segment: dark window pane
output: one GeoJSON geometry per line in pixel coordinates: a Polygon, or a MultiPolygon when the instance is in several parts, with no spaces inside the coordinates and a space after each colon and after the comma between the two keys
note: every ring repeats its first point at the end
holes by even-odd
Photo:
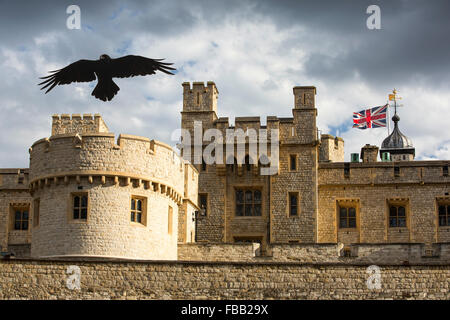
{"type": "Polygon", "coordinates": [[[138,213],[137,216],[137,222],[141,223],[141,213],[138,213]]]}
{"type": "Polygon", "coordinates": [[[131,199],[131,210],[135,210],[136,206],[136,200],[135,199],[131,199]]]}
{"type": "Polygon", "coordinates": [[[246,204],[245,207],[245,216],[251,216],[252,214],[252,205],[250,204],[246,204]]]}
{"type": "Polygon", "coordinates": [[[390,209],[390,216],[393,217],[397,216],[397,208],[393,206],[391,206],[390,209]]]}
{"type": "Polygon", "coordinates": [[[296,170],[296,157],[297,156],[293,155],[291,156],[290,157],[290,169],[292,170],[296,170]]]}
{"type": "Polygon", "coordinates": [[[80,203],[80,200],[78,196],[75,196],[74,199],[74,207],[79,207],[80,203]]]}
{"type": "Polygon", "coordinates": [[[448,215],[447,218],[447,226],[450,226],[450,215],[448,215]]]}
{"type": "Polygon", "coordinates": [[[21,212],[19,211],[15,211],[15,220],[21,220],[21,212]]]}
{"type": "Polygon", "coordinates": [[[24,211],[23,214],[22,219],[27,220],[28,220],[29,215],[28,212],[29,211],[24,211]]]}
{"type": "Polygon", "coordinates": [[[441,215],[445,215],[446,213],[446,207],[444,206],[439,206],[438,211],[440,216],[441,215]]]}
{"type": "Polygon", "coordinates": [[[240,203],[244,202],[243,201],[243,191],[239,190],[237,191],[236,192],[236,201],[240,203]]]}
{"type": "Polygon", "coordinates": [[[20,229],[21,224],[20,221],[16,221],[14,225],[14,229],[16,230],[20,230],[20,229]]]}
{"type": "Polygon", "coordinates": [[[351,228],[356,228],[356,219],[352,218],[354,219],[350,218],[348,221],[350,229],[351,228]]]}
{"type": "Polygon", "coordinates": [[[397,227],[397,219],[395,218],[391,218],[390,217],[389,222],[390,227],[397,227]]]}
{"type": "Polygon", "coordinates": [[[246,191],[245,194],[245,202],[247,203],[252,201],[253,195],[252,191],[246,191]]]}
{"type": "Polygon", "coordinates": [[[340,219],[340,225],[339,223],[340,228],[346,228],[347,226],[347,219],[343,218],[340,219]]]}
{"type": "Polygon", "coordinates": [[[297,206],[297,195],[293,194],[291,194],[290,199],[291,206],[293,205],[297,206]]]}
{"type": "Polygon", "coordinates": [[[401,206],[399,207],[398,208],[398,216],[400,216],[404,217],[405,215],[405,207],[401,206]]]}
{"type": "Polygon", "coordinates": [[[79,218],[83,219],[87,219],[87,208],[82,208],[81,211],[81,217],[79,218]]]}
{"type": "Polygon", "coordinates": [[[261,216],[261,207],[260,205],[256,205],[254,206],[255,216],[261,216]]]}
{"type": "Polygon", "coordinates": [[[398,221],[398,227],[406,227],[406,219],[404,218],[399,218],[398,221]]]}
{"type": "Polygon", "coordinates": [[[257,189],[254,193],[254,198],[255,202],[260,202],[261,200],[261,192],[258,190],[257,189]]]}
{"type": "Polygon", "coordinates": [[[242,204],[238,204],[236,207],[236,215],[239,216],[243,216],[243,206],[242,204]]]}
{"type": "Polygon", "coordinates": [[[28,221],[23,221],[22,224],[22,230],[27,230],[28,228],[28,221]]]}
{"type": "Polygon", "coordinates": [[[82,196],[81,199],[81,206],[83,207],[87,207],[87,196],[82,196]]]}
{"type": "Polygon", "coordinates": [[[75,219],[79,219],[79,210],[78,209],[74,209],[73,212],[73,218],[75,219]]]}
{"type": "Polygon", "coordinates": [[[448,205],[447,208],[447,214],[450,215],[450,205],[448,205]]]}
{"type": "Polygon", "coordinates": [[[340,218],[346,218],[347,216],[347,208],[340,208],[340,218]]]}
{"type": "Polygon", "coordinates": [[[137,200],[137,210],[142,211],[142,201],[141,200],[137,200]]]}
{"type": "Polygon", "coordinates": [[[133,212],[131,212],[131,221],[133,221],[134,223],[135,219],[135,213],[133,212]]]}
{"type": "Polygon", "coordinates": [[[350,217],[354,217],[352,218],[356,217],[356,209],[352,207],[353,208],[349,208],[348,211],[348,216],[350,217]]]}
{"type": "MultiPolygon", "coordinates": [[[[439,226],[446,226],[447,219],[446,216],[444,216],[440,215],[439,218],[439,226]]],[[[449,216],[449,220],[450,222],[450,218],[449,216]]]]}
{"type": "Polygon", "coordinates": [[[291,206],[290,211],[290,215],[295,216],[297,215],[297,207],[295,206],[291,206]]]}

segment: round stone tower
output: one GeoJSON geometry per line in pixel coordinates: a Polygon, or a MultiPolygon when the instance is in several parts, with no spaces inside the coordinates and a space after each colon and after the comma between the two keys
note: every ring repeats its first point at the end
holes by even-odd
{"type": "MultiPolygon", "coordinates": [[[[52,136],[36,141],[30,149],[30,188],[34,202],[34,223],[32,236],[31,253],[32,257],[82,256],[136,259],[177,260],[178,212],[182,206],[187,185],[193,190],[197,172],[191,165],[181,159],[168,145],[142,137],[127,135],[120,135],[116,145],[114,134],[109,132],[100,116],[57,115],[53,117],[52,136]],[[193,177],[185,183],[187,172],[193,177]]],[[[191,199],[194,204],[197,199],[191,199]]]]}

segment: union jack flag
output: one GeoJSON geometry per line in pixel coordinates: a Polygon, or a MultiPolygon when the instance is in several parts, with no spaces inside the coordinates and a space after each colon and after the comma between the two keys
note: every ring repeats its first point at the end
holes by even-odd
{"type": "Polygon", "coordinates": [[[370,109],[359,111],[361,112],[353,112],[353,128],[357,128],[361,129],[372,128],[386,127],[387,122],[387,118],[386,114],[388,106],[388,104],[382,106],[378,106],[370,109]]]}

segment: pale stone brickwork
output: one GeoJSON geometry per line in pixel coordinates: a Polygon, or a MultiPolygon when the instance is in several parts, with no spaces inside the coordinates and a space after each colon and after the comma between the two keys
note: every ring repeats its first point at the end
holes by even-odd
{"type": "Polygon", "coordinates": [[[359,163],[351,163],[349,167],[349,176],[345,177],[345,167],[343,163],[320,164],[319,175],[319,193],[318,242],[371,243],[435,243],[450,242],[450,227],[439,226],[437,208],[439,201],[450,202],[449,191],[450,178],[443,175],[442,167],[449,162],[443,161],[413,161],[415,162],[383,163],[379,162],[359,163]],[[353,202],[357,210],[356,228],[340,230],[338,222],[338,209],[340,202],[353,202]],[[404,205],[406,209],[406,227],[398,228],[389,227],[389,207],[390,203],[404,205]],[[398,177],[395,172],[394,166],[398,166],[398,177]]]}
{"type": "Polygon", "coordinates": [[[83,117],[79,114],[71,114],[73,115],[66,114],[58,115],[56,114],[52,116],[52,135],[64,134],[77,133],[89,133],[108,132],[108,128],[103,120],[99,114],[95,114],[93,117],[91,114],[83,114],[83,117]]]}
{"type": "MultiPolygon", "coordinates": [[[[72,116],[72,120],[65,122],[63,128],[55,129],[58,116],[54,116],[53,132],[65,132],[35,142],[31,148],[30,161],[30,186],[32,197],[40,202],[39,226],[33,228],[31,251],[32,257],[75,256],[98,256],[137,259],[158,259],[173,260],[177,258],[178,231],[192,234],[188,228],[193,229],[192,223],[179,231],[178,226],[179,208],[187,202],[195,204],[197,200],[197,171],[184,161],[167,145],[147,138],[120,134],[116,145],[113,133],[101,132],[106,126],[101,118],[96,116],[94,122],[95,127],[84,129],[84,122],[80,123],[76,116],[72,116]],[[73,219],[73,198],[76,195],[88,195],[87,220],[73,219]],[[142,223],[131,222],[131,197],[138,197],[143,200],[142,223]]],[[[192,221],[192,206],[188,206],[189,215],[192,221]]],[[[64,115],[60,119],[68,119],[64,115]]]]}
{"type": "Polygon", "coordinates": [[[450,264],[450,243],[443,243],[428,245],[417,243],[389,243],[367,244],[357,243],[346,246],[342,243],[296,244],[268,244],[266,254],[262,255],[259,244],[253,243],[191,243],[178,245],[178,260],[185,261],[218,261],[283,262],[320,263],[320,264],[333,263],[352,265],[364,263],[373,264],[394,264],[398,265],[421,264],[446,265],[450,264]]]}
{"type": "Polygon", "coordinates": [[[257,261],[257,258],[260,254],[260,244],[256,243],[187,243],[178,245],[178,260],[183,261],[257,261]]]}
{"type": "Polygon", "coordinates": [[[390,265],[380,266],[381,282],[381,289],[369,289],[367,285],[368,276],[367,265],[353,266],[331,264],[269,263],[204,262],[200,263],[186,262],[94,262],[68,261],[9,261],[1,260],[0,265],[0,299],[20,299],[31,297],[38,299],[439,299],[446,300],[450,299],[449,287],[450,271],[449,266],[394,266],[390,265]],[[76,264],[81,272],[80,290],[69,290],[66,285],[68,277],[67,270],[69,266],[76,264]]]}
{"type": "Polygon", "coordinates": [[[333,136],[328,134],[321,134],[321,143],[320,148],[319,161],[324,162],[344,162],[344,141],[342,138],[333,136]]]}

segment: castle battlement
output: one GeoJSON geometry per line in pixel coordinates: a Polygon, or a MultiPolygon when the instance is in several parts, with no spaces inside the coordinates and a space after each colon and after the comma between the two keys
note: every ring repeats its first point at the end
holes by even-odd
{"type": "Polygon", "coordinates": [[[52,136],[54,135],[74,133],[98,133],[109,132],[108,128],[102,118],[100,114],[82,114],[62,114],[60,115],[55,113],[52,117],[52,136]]]}

